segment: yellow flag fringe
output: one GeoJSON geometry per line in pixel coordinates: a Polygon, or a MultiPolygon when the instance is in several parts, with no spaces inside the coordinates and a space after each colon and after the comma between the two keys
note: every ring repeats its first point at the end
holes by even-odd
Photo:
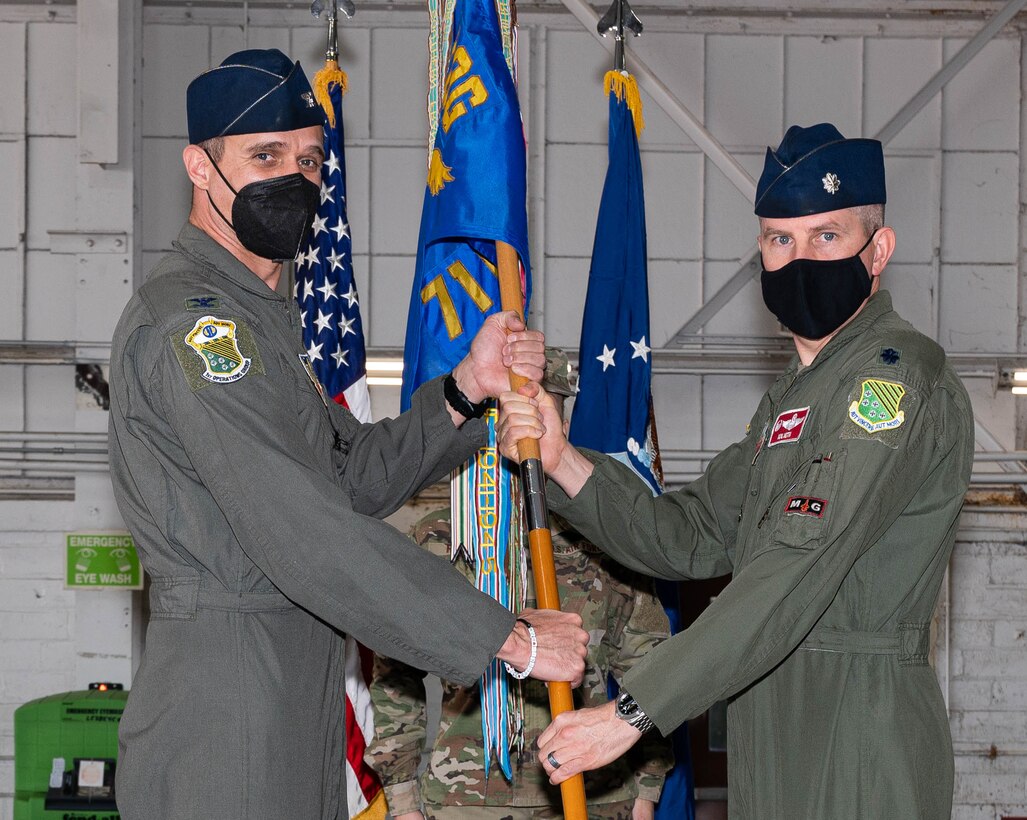
{"type": "Polygon", "coordinates": [[[433,148],[431,156],[427,183],[430,191],[433,196],[437,196],[447,182],[453,181],[454,177],[451,172],[452,169],[444,164],[440,150],[437,148],[433,148]]]}
{"type": "Polygon", "coordinates": [[[637,82],[634,77],[626,72],[612,70],[606,73],[604,80],[604,92],[608,95],[613,91],[617,96],[618,100],[622,101],[627,100],[628,109],[632,114],[636,132],[636,136],[640,137],[645,125],[642,109],[642,103],[637,82]]]}
{"type": "Polygon", "coordinates": [[[346,73],[340,69],[336,60],[326,60],[324,67],[315,74],[312,85],[315,97],[326,113],[330,126],[335,128],[335,112],[329,96],[329,89],[333,84],[340,86],[343,95],[348,91],[348,79],[346,73]]]}
{"type": "Polygon", "coordinates": [[[351,820],[384,820],[387,813],[387,805],[383,788],[377,792],[377,793],[368,806],[362,811],[351,818],[351,820]]]}

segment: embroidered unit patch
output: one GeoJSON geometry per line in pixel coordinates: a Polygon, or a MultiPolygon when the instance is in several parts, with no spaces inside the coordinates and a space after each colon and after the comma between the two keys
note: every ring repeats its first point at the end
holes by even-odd
{"type": "Polygon", "coordinates": [[[810,406],[784,411],[777,416],[772,427],[766,446],[769,448],[782,443],[793,443],[799,440],[810,412],[810,406]]]}
{"type": "Polygon", "coordinates": [[[795,515],[804,515],[819,518],[823,517],[827,502],[826,500],[812,497],[800,497],[790,497],[786,503],[784,510],[784,514],[795,515]]]}
{"type": "Polygon", "coordinates": [[[197,320],[192,329],[185,335],[185,341],[203,361],[205,370],[200,374],[202,379],[215,384],[231,383],[242,379],[250,369],[252,359],[243,355],[239,347],[236,330],[236,323],[230,320],[224,320],[208,315],[197,320]]]}
{"type": "Polygon", "coordinates": [[[897,428],[904,423],[906,413],[898,408],[906,391],[900,384],[883,380],[869,379],[863,381],[860,397],[851,404],[848,411],[850,420],[860,427],[870,433],[897,428]]]}

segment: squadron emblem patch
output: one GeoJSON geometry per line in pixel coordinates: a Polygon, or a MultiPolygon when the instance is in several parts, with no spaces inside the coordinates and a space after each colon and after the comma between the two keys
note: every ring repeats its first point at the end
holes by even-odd
{"type": "Polygon", "coordinates": [[[823,517],[827,502],[826,500],[812,497],[793,496],[788,499],[783,512],[788,515],[801,515],[819,518],[823,517]]]}
{"type": "Polygon", "coordinates": [[[242,379],[250,369],[252,359],[244,356],[239,347],[236,323],[230,320],[224,320],[208,315],[197,320],[192,329],[186,335],[184,340],[196,353],[204,363],[204,371],[200,373],[201,378],[211,383],[220,384],[231,383],[242,379]]]}
{"type": "Polygon", "coordinates": [[[894,429],[902,425],[905,420],[905,414],[899,407],[901,401],[906,392],[904,387],[897,383],[883,380],[867,379],[862,382],[861,394],[850,406],[848,411],[850,420],[857,425],[870,433],[894,429]]]}

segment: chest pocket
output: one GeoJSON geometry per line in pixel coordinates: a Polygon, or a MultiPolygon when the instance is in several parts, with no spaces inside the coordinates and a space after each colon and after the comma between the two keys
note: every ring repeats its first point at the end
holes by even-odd
{"type": "Polygon", "coordinates": [[[841,499],[837,498],[836,479],[843,466],[846,454],[844,450],[834,453],[816,453],[800,465],[787,489],[780,493],[772,501],[762,528],[770,530],[764,537],[764,548],[785,547],[804,549],[815,549],[821,544],[828,531],[836,507],[841,506],[841,499]]]}

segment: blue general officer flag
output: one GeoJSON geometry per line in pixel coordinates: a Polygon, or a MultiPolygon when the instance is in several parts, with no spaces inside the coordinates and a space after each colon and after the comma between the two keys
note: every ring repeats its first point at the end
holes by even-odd
{"type": "Polygon", "coordinates": [[[401,408],[408,409],[413,392],[421,383],[451,370],[462,359],[486,316],[501,309],[494,241],[499,239],[513,246],[521,258],[526,298],[531,295],[526,208],[526,161],[522,122],[513,79],[504,58],[497,11],[493,0],[458,0],[455,10],[439,122],[430,162],[421,220],[415,276],[408,315],[401,408]]]}
{"type": "MultiPolygon", "coordinates": [[[[599,210],[587,290],[579,354],[579,392],[574,404],[569,436],[571,443],[609,454],[629,465],[656,495],[663,490],[652,410],[647,255],[643,183],[638,138],[642,125],[641,103],[635,79],[619,72],[609,72],[605,83],[609,98],[609,163],[599,210]]],[[[656,812],[656,820],[693,820],[694,800],[687,727],[683,726],[672,735],[676,767],[668,773],[656,812]]],[[[677,584],[658,580],[656,587],[674,634],[682,629],[677,584]]],[[[611,681],[611,695],[615,695],[616,683],[611,681]]]]}

